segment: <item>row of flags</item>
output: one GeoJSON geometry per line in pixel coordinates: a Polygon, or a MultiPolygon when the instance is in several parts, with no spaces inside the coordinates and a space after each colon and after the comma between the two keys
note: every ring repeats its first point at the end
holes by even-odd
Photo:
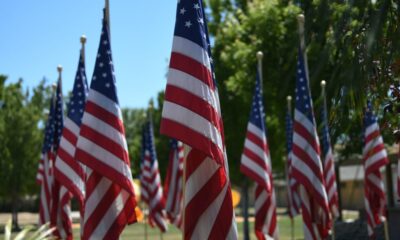
{"type": "MultiPolygon", "coordinates": [[[[141,195],[149,210],[149,223],[159,228],[163,232],[167,231],[167,220],[182,230],[184,239],[238,239],[224,136],[224,130],[206,20],[202,0],[180,0],[177,5],[176,22],[161,121],[161,133],[171,138],[171,149],[165,185],[162,186],[154,140],[154,132],[151,114],[143,129],[140,169],[141,195]]],[[[61,85],[61,74],[51,102],[49,114],[45,128],[45,137],[36,181],[41,185],[40,202],[40,224],[50,222],[56,229],[55,236],[62,239],[72,239],[72,227],[70,201],[74,196],[80,204],[82,239],[118,239],[125,226],[137,221],[135,212],[136,202],[122,116],[118,101],[111,50],[109,25],[105,10],[99,47],[90,88],[86,80],[83,49],[81,53],[71,96],[67,105],[67,114],[64,120],[61,85]]],[[[325,239],[332,227],[332,219],[338,215],[338,202],[332,146],[330,142],[326,102],[324,98],[322,121],[322,153],[317,132],[311,96],[304,42],[299,46],[294,114],[290,108],[286,119],[288,160],[286,168],[288,185],[289,213],[291,217],[302,213],[305,239],[325,239]]],[[[263,101],[261,69],[258,69],[254,93],[241,162],[240,171],[256,182],[255,211],[255,233],[258,239],[278,239],[276,204],[263,101]]],[[[388,162],[376,118],[369,103],[365,114],[364,131],[365,200],[368,218],[368,230],[371,237],[374,227],[381,223],[385,208],[385,196],[380,168],[388,162]]]]}
{"type": "Polygon", "coordinates": [[[80,205],[81,221],[81,239],[117,239],[126,225],[137,221],[135,212],[136,202],[122,116],[118,101],[112,58],[109,27],[105,11],[99,47],[93,77],[89,88],[86,79],[83,46],[82,48],[74,84],[67,106],[67,114],[64,120],[61,84],[61,69],[56,91],[52,98],[49,114],[45,130],[45,140],[36,181],[41,185],[40,208],[40,225],[49,222],[56,230],[54,234],[59,239],[73,239],[70,203],[72,196],[76,198],[80,205]]]}
{"type": "MultiPolygon", "coordinates": [[[[333,227],[333,222],[339,215],[339,203],[337,190],[333,151],[329,134],[328,115],[326,99],[324,91],[326,82],[322,81],[323,93],[322,120],[322,147],[320,144],[309,85],[309,79],[304,40],[300,26],[300,43],[296,74],[295,103],[294,114],[292,118],[291,97],[287,97],[289,105],[286,118],[287,152],[286,178],[287,182],[288,214],[292,218],[301,213],[303,218],[304,239],[326,239],[333,227]]],[[[258,68],[255,88],[240,167],[241,172],[254,181],[256,185],[255,198],[255,234],[258,239],[278,239],[275,192],[273,186],[272,169],[266,133],[265,117],[262,94],[261,69],[258,68]]],[[[372,104],[368,102],[364,117],[364,137],[363,160],[365,172],[365,203],[368,227],[368,236],[373,237],[375,227],[385,221],[386,213],[385,191],[380,169],[388,163],[387,155],[376,118],[372,111],[372,104]]]]}

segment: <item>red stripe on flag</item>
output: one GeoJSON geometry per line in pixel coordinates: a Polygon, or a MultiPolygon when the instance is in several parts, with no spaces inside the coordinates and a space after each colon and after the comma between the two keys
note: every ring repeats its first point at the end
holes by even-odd
{"type": "Polygon", "coordinates": [[[194,77],[208,85],[213,91],[214,89],[213,79],[211,74],[207,67],[204,66],[203,63],[199,63],[199,62],[189,57],[182,54],[176,52],[172,52],[171,54],[170,65],[169,67],[186,73],[194,77]]]}
{"type": "Polygon", "coordinates": [[[101,162],[90,154],[80,149],[76,149],[76,157],[87,166],[93,169],[96,168],[96,170],[104,176],[121,185],[127,191],[131,194],[134,195],[132,183],[129,179],[120,172],[101,162]]]}
{"type": "Polygon", "coordinates": [[[208,153],[211,159],[215,160],[219,164],[224,164],[224,155],[222,151],[208,138],[194,130],[180,123],[169,119],[163,118],[161,122],[160,130],[161,134],[169,135],[172,138],[178,139],[183,142],[189,145],[193,148],[200,150],[204,153],[208,153]]]}
{"type": "Polygon", "coordinates": [[[206,101],[195,95],[181,88],[171,85],[167,85],[166,90],[169,94],[165,95],[165,100],[169,101],[186,108],[196,113],[211,123],[218,129],[219,133],[223,136],[221,129],[223,129],[222,119],[219,116],[218,111],[217,113],[215,108],[206,101]]]}
{"type": "Polygon", "coordinates": [[[114,114],[110,112],[93,102],[88,99],[87,103],[86,101],[85,112],[89,113],[104,122],[113,127],[122,134],[125,135],[125,129],[124,131],[123,121],[114,114]]]}

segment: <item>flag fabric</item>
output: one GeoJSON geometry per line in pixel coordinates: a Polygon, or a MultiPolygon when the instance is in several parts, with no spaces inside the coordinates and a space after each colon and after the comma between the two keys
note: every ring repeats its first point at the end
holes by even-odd
{"type": "Polygon", "coordinates": [[[328,114],[326,101],[326,97],[324,94],[322,113],[322,156],[324,171],[324,175],[326,191],[327,193],[329,206],[332,218],[336,218],[339,217],[339,202],[337,190],[335,168],[334,157],[331,143],[330,138],[328,120],[328,114]]]}
{"type": "Polygon", "coordinates": [[[304,233],[305,239],[323,239],[328,236],[331,223],[329,209],[327,193],[326,193],[322,162],[320,158],[320,148],[313,110],[311,95],[309,87],[309,81],[306,57],[301,48],[299,48],[299,56],[297,69],[297,73],[294,116],[292,156],[292,170],[293,176],[299,184],[298,189],[301,200],[301,204],[304,227],[304,233]]]}
{"type": "Polygon", "coordinates": [[[384,146],[376,116],[373,114],[371,102],[368,101],[364,117],[364,145],[363,149],[364,177],[365,208],[367,217],[368,235],[372,238],[374,235],[374,228],[383,222],[381,219],[385,217],[386,203],[385,192],[383,179],[380,170],[383,167],[388,163],[387,153],[384,146]]]}
{"type": "Polygon", "coordinates": [[[183,176],[184,154],[184,148],[183,144],[179,141],[173,139],[170,141],[170,145],[169,162],[167,172],[164,185],[164,194],[166,201],[166,205],[165,209],[170,222],[179,228],[183,227],[182,226],[182,216],[181,216],[183,196],[183,176]]]}
{"type": "Polygon", "coordinates": [[[227,159],[225,149],[222,119],[217,88],[213,71],[209,37],[202,0],[179,0],[177,6],[176,21],[166,89],[161,124],[161,133],[185,143],[186,160],[184,204],[184,239],[237,239],[237,233],[232,201],[227,159]]]}
{"type": "Polygon", "coordinates": [[[54,172],[55,177],[62,187],[61,188],[59,203],[58,207],[60,208],[63,214],[63,219],[65,232],[68,232],[68,239],[72,239],[72,220],[70,216],[70,201],[73,195],[78,199],[81,209],[81,216],[83,216],[83,211],[85,188],[84,190],[85,172],[85,167],[74,158],[77,140],[88,89],[83,58],[81,52],[80,56],[74,84],[70,99],[68,105],[67,115],[64,121],[64,125],[55,163],[54,172]]]}
{"type": "Polygon", "coordinates": [[[54,109],[54,100],[55,94],[53,93],[51,100],[48,117],[45,128],[44,134],[44,141],[41,154],[41,158],[39,162],[39,166],[38,171],[36,178],[37,182],[41,187],[40,195],[39,216],[39,225],[42,225],[46,223],[50,222],[51,201],[52,191],[52,184],[53,172],[51,160],[53,156],[52,150],[52,146],[54,135],[54,122],[55,118],[54,109]]]}
{"type": "Polygon", "coordinates": [[[73,88],[68,105],[67,114],[64,122],[64,126],[55,164],[55,176],[61,184],[67,188],[78,200],[83,208],[85,191],[85,167],[75,159],[75,155],[76,145],[78,137],[88,90],[88,85],[86,79],[84,60],[81,53],[77,71],[73,88]]]}
{"type": "Polygon", "coordinates": [[[286,173],[287,189],[288,209],[289,217],[292,218],[299,214],[301,205],[300,200],[297,189],[297,183],[293,176],[292,171],[292,158],[291,156],[292,152],[293,130],[293,121],[291,115],[288,108],[288,111],[286,115],[286,132],[287,154],[286,173]]]}
{"type": "Polygon", "coordinates": [[[86,179],[85,205],[83,225],[83,239],[118,239],[126,225],[136,222],[135,208],[136,204],[129,158],[121,110],[119,106],[115,81],[108,24],[106,20],[103,20],[102,32],[93,75],[82,119],[75,155],[76,159],[87,166],[86,179]]]}
{"type": "Polygon", "coordinates": [[[147,204],[149,208],[149,221],[152,225],[156,225],[164,233],[167,229],[167,223],[165,217],[164,211],[165,207],[165,199],[163,193],[156,152],[154,138],[154,133],[151,119],[145,125],[143,131],[144,131],[143,136],[144,140],[143,141],[144,145],[142,146],[143,150],[143,171],[141,174],[141,184],[143,189],[144,187],[146,196],[145,199],[147,204]]]}
{"type": "Polygon", "coordinates": [[[262,95],[261,81],[258,73],[257,75],[249,121],[247,127],[247,132],[245,140],[243,153],[241,159],[241,164],[240,168],[241,172],[256,182],[255,211],[255,233],[258,239],[267,239],[269,238],[278,239],[275,191],[274,191],[270,156],[268,143],[266,135],[265,116],[262,95]]]}
{"type": "Polygon", "coordinates": [[[50,166],[51,170],[51,179],[50,222],[50,226],[55,228],[54,234],[57,238],[66,239],[72,239],[72,222],[70,216],[70,206],[68,205],[61,207],[61,202],[69,198],[69,193],[59,182],[55,177],[55,167],[56,155],[59,145],[62,133],[63,125],[63,100],[61,84],[61,78],[58,79],[56,90],[53,101],[54,101],[54,106],[52,114],[52,134],[50,146],[51,150],[49,161],[50,166]]]}

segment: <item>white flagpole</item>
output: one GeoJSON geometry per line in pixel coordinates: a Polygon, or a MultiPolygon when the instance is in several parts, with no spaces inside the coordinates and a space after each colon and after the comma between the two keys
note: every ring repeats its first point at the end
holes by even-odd
{"type": "MultiPolygon", "coordinates": [[[[288,114],[291,119],[292,117],[292,98],[289,94],[286,99],[287,99],[287,104],[288,114]]],[[[294,240],[295,238],[295,232],[294,219],[292,218],[290,219],[291,225],[291,239],[294,240]]],[[[288,176],[289,172],[287,171],[286,170],[287,182],[288,191],[292,191],[290,189],[290,186],[291,188],[288,176]]],[[[288,201],[288,205],[290,204],[288,201]]],[[[290,209],[289,210],[290,212],[290,209]]]]}
{"type": "Polygon", "coordinates": [[[257,59],[258,67],[258,71],[260,79],[260,85],[262,91],[263,89],[263,71],[262,69],[263,53],[262,51],[258,51],[256,55],[257,59]]]}

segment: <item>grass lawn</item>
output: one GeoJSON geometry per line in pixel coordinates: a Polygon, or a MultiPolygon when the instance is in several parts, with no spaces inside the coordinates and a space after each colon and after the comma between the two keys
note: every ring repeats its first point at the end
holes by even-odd
{"type": "MultiPolygon", "coordinates": [[[[169,225],[169,229],[167,233],[163,234],[162,238],[160,237],[160,233],[158,229],[147,226],[148,236],[147,240],[160,240],[158,239],[167,240],[172,240],[181,239],[181,232],[176,228],[172,225],[169,225]]],[[[145,230],[145,227],[143,223],[136,223],[125,228],[122,235],[122,239],[126,239],[145,240],[144,234],[145,230]]],[[[290,217],[279,215],[278,220],[279,232],[280,240],[290,240],[291,236],[290,217]]],[[[295,218],[295,235],[296,239],[303,239],[302,221],[300,216],[295,218]]],[[[243,239],[243,224],[241,221],[238,225],[239,239],[243,239]]],[[[254,230],[254,223],[250,221],[250,231],[251,239],[256,239],[256,238],[253,232],[254,230]]],[[[74,228],[74,236],[79,236],[79,228],[74,228]]]]}

